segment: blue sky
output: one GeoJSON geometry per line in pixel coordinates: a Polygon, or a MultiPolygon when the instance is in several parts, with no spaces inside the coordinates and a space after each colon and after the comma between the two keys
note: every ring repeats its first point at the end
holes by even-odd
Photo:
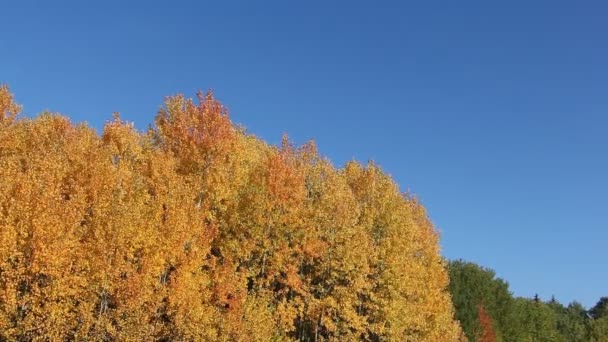
{"type": "Polygon", "coordinates": [[[12,1],[2,6],[0,45],[0,82],[9,84],[28,116],[44,110],[57,111],[100,128],[115,110],[142,130],[149,125],[165,95],[211,88],[231,112],[233,120],[269,142],[277,144],[285,131],[299,144],[313,137],[323,153],[339,166],[352,159],[374,160],[396,179],[403,190],[411,190],[421,199],[442,235],[443,254],[449,258],[463,258],[490,267],[507,280],[516,295],[550,297],[566,302],[576,299],[588,307],[608,293],[607,259],[608,227],[608,6],[605,2],[513,1],[506,2],[426,1],[421,4],[398,2],[271,1],[213,2],[82,2],[12,1]]]}

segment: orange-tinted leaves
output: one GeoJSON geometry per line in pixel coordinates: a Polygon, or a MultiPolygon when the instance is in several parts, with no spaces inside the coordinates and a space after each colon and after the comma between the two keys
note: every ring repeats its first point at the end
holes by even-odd
{"type": "Polygon", "coordinates": [[[10,93],[9,88],[5,85],[0,85],[0,126],[12,123],[17,115],[21,112],[21,107],[15,103],[14,103],[12,94],[10,93]]]}
{"type": "MultiPolygon", "coordinates": [[[[453,341],[461,336],[446,289],[448,279],[439,252],[437,235],[421,204],[400,192],[396,184],[374,164],[363,166],[353,162],[339,170],[317,153],[314,142],[295,148],[285,136],[280,148],[269,145],[233,126],[224,107],[209,93],[196,102],[181,95],[167,98],[156,118],[156,127],[143,135],[116,116],[106,124],[101,137],[85,126],[74,126],[67,118],[46,113],[34,119],[14,120],[19,110],[5,86],[0,89],[0,340],[228,340],[233,341],[280,340],[346,340],[453,341]]],[[[480,312],[480,320],[490,327],[492,322],[480,312]]]]}

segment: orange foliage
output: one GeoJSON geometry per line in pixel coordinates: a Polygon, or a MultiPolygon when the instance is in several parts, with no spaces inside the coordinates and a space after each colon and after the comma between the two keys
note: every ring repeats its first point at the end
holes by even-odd
{"type": "Polygon", "coordinates": [[[494,342],[496,339],[496,334],[493,327],[493,321],[491,316],[487,312],[483,305],[480,304],[478,307],[478,317],[481,330],[479,334],[478,341],[481,342],[494,342]]]}
{"type": "Polygon", "coordinates": [[[270,146],[231,124],[226,109],[209,94],[198,96],[198,102],[180,95],[167,98],[153,128],[142,134],[116,114],[100,136],[84,125],[74,125],[66,117],[45,113],[34,119],[18,118],[19,109],[6,87],[0,87],[0,340],[220,340],[243,341],[292,340],[356,340],[449,341],[461,337],[447,290],[447,273],[439,252],[438,237],[423,208],[413,197],[400,193],[396,184],[373,163],[365,166],[352,162],[338,170],[317,153],[315,144],[293,147],[285,137],[281,147],[270,146]]]}
{"type": "Polygon", "coordinates": [[[21,109],[21,107],[15,103],[14,103],[12,94],[10,92],[7,86],[1,85],[0,88],[0,125],[12,123],[15,118],[19,113],[21,109]]]}

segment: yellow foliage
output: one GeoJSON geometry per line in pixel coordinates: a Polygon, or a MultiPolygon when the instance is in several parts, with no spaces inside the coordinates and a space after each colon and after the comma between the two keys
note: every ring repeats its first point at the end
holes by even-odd
{"type": "Polygon", "coordinates": [[[6,125],[12,123],[15,118],[21,111],[21,107],[13,101],[13,97],[6,85],[0,85],[0,125],[6,125]]]}
{"type": "Polygon", "coordinates": [[[374,164],[363,166],[353,162],[338,170],[318,154],[313,142],[296,148],[285,137],[281,147],[270,146],[231,124],[226,109],[210,95],[198,95],[198,102],[180,95],[168,98],[156,118],[155,127],[142,134],[116,114],[100,136],[86,126],[72,124],[66,117],[45,113],[33,119],[17,118],[20,109],[6,87],[0,87],[0,340],[125,340],[244,341],[323,340],[458,341],[462,336],[446,289],[448,278],[440,255],[437,235],[422,206],[411,196],[400,193],[397,185],[374,164]]]}

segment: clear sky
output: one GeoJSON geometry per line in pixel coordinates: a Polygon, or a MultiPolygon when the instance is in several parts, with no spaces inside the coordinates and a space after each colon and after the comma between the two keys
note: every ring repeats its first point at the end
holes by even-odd
{"type": "Polygon", "coordinates": [[[115,110],[142,130],[150,124],[164,96],[181,92],[194,96],[195,90],[213,88],[218,98],[230,109],[233,120],[273,144],[286,132],[299,144],[314,137],[321,151],[339,166],[354,158],[364,162],[372,158],[397,180],[403,190],[411,190],[423,201],[440,232],[443,252],[447,258],[464,258],[494,269],[508,282],[516,295],[548,298],[552,295],[564,303],[576,299],[588,307],[608,293],[607,250],[608,234],[608,5],[603,1],[421,1],[417,2],[349,1],[216,1],[212,2],[97,1],[52,2],[8,1],[2,5],[0,16],[0,82],[9,84],[28,116],[46,109],[66,114],[77,122],[86,121],[99,129],[115,110]]]}

